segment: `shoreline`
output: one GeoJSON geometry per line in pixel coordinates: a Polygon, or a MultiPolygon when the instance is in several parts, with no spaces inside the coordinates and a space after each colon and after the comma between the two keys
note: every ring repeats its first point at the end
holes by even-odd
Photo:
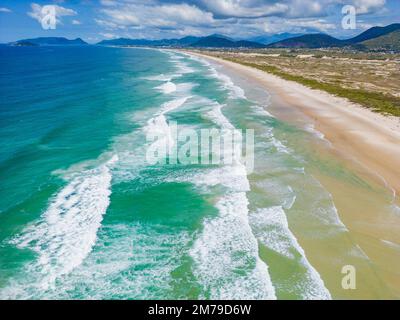
{"type": "Polygon", "coordinates": [[[200,57],[216,66],[221,67],[228,76],[235,77],[247,86],[264,89],[269,93],[268,101],[262,106],[277,119],[304,130],[309,125],[316,138],[310,141],[311,147],[321,159],[334,160],[366,184],[351,181],[320,171],[318,167],[310,165],[309,170],[330,194],[340,220],[346,227],[347,231],[334,237],[330,236],[317,242],[309,234],[313,219],[305,221],[307,214],[299,220],[289,219],[290,229],[307,254],[307,258],[320,275],[333,298],[344,299],[397,299],[400,295],[400,275],[398,271],[400,252],[397,247],[400,242],[399,221],[400,195],[400,119],[381,115],[368,109],[322,91],[309,88],[301,84],[283,79],[260,70],[233,62],[193,52],[184,51],[185,53],[200,57]],[[344,263],[356,266],[358,275],[363,280],[358,283],[357,292],[344,292],[340,285],[341,281],[340,269],[344,263]],[[352,246],[361,252],[362,257],[354,254],[352,246]]]}
{"type": "Polygon", "coordinates": [[[326,92],[309,88],[299,83],[283,79],[264,71],[212,56],[185,50],[184,52],[215,62],[259,84],[271,94],[271,106],[278,106],[274,110],[278,117],[284,119],[294,115],[287,115],[288,111],[300,112],[304,118],[308,118],[315,129],[323,134],[325,138],[340,155],[357,164],[370,173],[371,177],[393,193],[394,198],[400,194],[400,119],[392,116],[385,116],[353,103],[344,98],[334,96],[326,92]]]}

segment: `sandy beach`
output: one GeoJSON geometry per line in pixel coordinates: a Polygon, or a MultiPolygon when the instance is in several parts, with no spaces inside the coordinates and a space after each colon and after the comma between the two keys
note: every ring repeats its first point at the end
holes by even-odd
{"type": "Polygon", "coordinates": [[[218,58],[204,55],[197,52],[189,52],[214,64],[218,64],[225,70],[237,75],[250,86],[264,87],[271,97],[266,104],[269,112],[282,121],[304,128],[304,123],[308,124],[324,136],[330,147],[320,147],[317,142],[313,147],[318,157],[324,154],[330,159],[334,158],[367,183],[368,187],[346,182],[332,175],[320,174],[317,170],[313,173],[331,194],[341,220],[346,225],[351,241],[366,254],[368,263],[364,264],[357,260],[351,262],[352,257],[346,254],[347,239],[330,240],[317,242],[303,235],[308,231],[295,223],[291,226],[310,260],[324,278],[331,292],[337,297],[348,299],[391,299],[400,297],[400,275],[399,271],[400,252],[399,248],[400,238],[400,217],[398,213],[400,186],[400,119],[381,115],[363,107],[321,91],[308,88],[300,84],[282,79],[266,72],[218,58]],[[340,270],[342,263],[356,264],[358,274],[363,280],[359,282],[360,289],[355,292],[344,292],[340,286],[341,277],[340,270]],[[343,261],[328,259],[335,256],[339,254],[347,257],[343,261]],[[389,209],[388,204],[396,209],[389,209]]]}
{"type": "Polygon", "coordinates": [[[295,109],[312,120],[316,130],[322,133],[325,137],[342,156],[356,162],[366,169],[377,181],[393,191],[393,193],[400,194],[400,119],[395,117],[381,115],[358,105],[352,103],[345,99],[337,97],[319,90],[310,89],[303,85],[295,82],[285,80],[278,77],[256,69],[218,58],[201,54],[197,52],[190,53],[219,63],[243,75],[265,87],[271,95],[271,104],[275,106],[274,110],[278,117],[284,118],[294,116],[287,113],[288,109],[295,109]]]}

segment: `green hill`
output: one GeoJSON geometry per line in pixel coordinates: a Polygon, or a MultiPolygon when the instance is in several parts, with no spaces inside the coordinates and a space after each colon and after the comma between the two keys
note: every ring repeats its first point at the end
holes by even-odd
{"type": "Polygon", "coordinates": [[[12,43],[9,45],[18,46],[29,46],[27,45],[35,46],[39,46],[43,45],[45,46],[52,45],[50,46],[61,45],[87,45],[87,43],[80,38],[78,38],[71,40],[67,39],[63,37],[38,37],[40,38],[28,39],[20,40],[12,43]]]}
{"type": "Polygon", "coordinates": [[[392,32],[400,30],[400,23],[396,23],[383,27],[373,27],[369,29],[357,36],[346,41],[353,44],[359,43],[373,39],[392,33],[392,32]]]}
{"type": "Polygon", "coordinates": [[[254,42],[242,40],[243,41],[236,41],[217,35],[213,35],[215,36],[210,36],[202,38],[198,41],[195,43],[191,45],[191,47],[206,48],[242,48],[240,47],[247,48],[262,48],[266,47],[262,44],[254,42]]]}
{"type": "Polygon", "coordinates": [[[325,34],[310,34],[301,36],[287,39],[270,44],[268,47],[273,48],[311,48],[332,47],[340,47],[344,45],[343,41],[340,40],[325,34]]]}
{"type": "Polygon", "coordinates": [[[380,49],[389,48],[385,50],[393,50],[393,44],[396,48],[396,41],[398,43],[396,32],[397,34],[400,29],[400,23],[396,23],[383,27],[373,27],[367,30],[355,37],[349,39],[343,40],[335,38],[326,34],[309,34],[297,37],[287,39],[270,44],[268,47],[273,48],[319,48],[342,47],[350,46],[354,48],[367,49],[372,48],[370,49],[378,48],[380,43],[378,39],[384,40],[387,47],[381,46],[380,49]]]}
{"type": "Polygon", "coordinates": [[[129,39],[123,38],[108,40],[104,40],[98,43],[98,45],[114,45],[118,46],[122,45],[139,46],[150,46],[185,47],[208,48],[264,48],[265,45],[255,42],[242,40],[240,41],[236,41],[229,38],[221,35],[216,34],[211,36],[203,37],[187,37],[180,39],[147,40],[145,39],[129,39]]]}
{"type": "Polygon", "coordinates": [[[370,50],[382,50],[389,51],[387,50],[400,52],[400,30],[398,30],[388,34],[372,39],[365,41],[362,42],[361,45],[370,50]]]}

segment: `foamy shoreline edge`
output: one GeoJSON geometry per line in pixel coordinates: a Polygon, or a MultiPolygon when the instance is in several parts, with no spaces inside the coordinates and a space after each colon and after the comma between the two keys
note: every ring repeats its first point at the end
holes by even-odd
{"type": "Polygon", "coordinates": [[[344,98],[338,97],[320,90],[312,89],[296,82],[285,80],[261,70],[246,66],[220,58],[193,51],[178,50],[219,64],[250,79],[255,81],[279,99],[284,101],[288,108],[293,108],[299,110],[307,116],[315,120],[316,129],[322,133],[338,151],[352,158],[378,178],[385,186],[392,190],[394,194],[400,195],[400,118],[379,114],[359,105],[353,103],[344,98]]]}

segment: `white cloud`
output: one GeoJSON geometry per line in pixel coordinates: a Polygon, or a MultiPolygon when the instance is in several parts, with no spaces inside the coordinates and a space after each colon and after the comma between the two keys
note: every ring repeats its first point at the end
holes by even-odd
{"type": "Polygon", "coordinates": [[[213,23],[214,19],[212,13],[203,11],[193,5],[183,4],[177,5],[169,5],[157,6],[151,11],[154,13],[159,12],[161,17],[165,19],[174,20],[172,21],[182,22],[186,23],[190,25],[199,25],[213,23]]]}
{"type": "Polygon", "coordinates": [[[0,10],[0,12],[6,13],[10,13],[13,11],[9,9],[4,7],[1,7],[0,10]]]}
{"type": "Polygon", "coordinates": [[[100,3],[104,6],[116,6],[118,4],[117,1],[113,0],[100,0],[100,3]]]}
{"type": "Polygon", "coordinates": [[[292,19],[281,17],[265,17],[257,19],[245,20],[240,19],[236,25],[232,25],[226,29],[231,35],[235,35],[242,38],[251,37],[255,35],[266,34],[276,34],[285,32],[298,33],[319,32],[324,33],[328,33],[337,29],[336,25],[323,18],[300,18],[292,19]]]}
{"type": "Polygon", "coordinates": [[[111,33],[100,33],[98,34],[104,38],[109,39],[113,39],[118,37],[114,34],[112,33],[111,33]]]}
{"type": "Polygon", "coordinates": [[[383,8],[385,4],[386,0],[196,0],[200,6],[205,8],[219,17],[253,18],[258,17],[277,16],[293,18],[298,18],[319,17],[324,16],[334,9],[339,10],[339,7],[345,5],[355,5],[359,14],[371,13],[383,8]]]}
{"type": "Polygon", "coordinates": [[[105,28],[106,29],[111,29],[126,28],[121,26],[113,22],[101,19],[94,19],[96,23],[100,26],[105,28]]]}
{"type": "Polygon", "coordinates": [[[203,0],[203,2],[207,9],[208,9],[216,14],[223,16],[236,17],[259,17],[277,14],[282,14],[288,11],[289,9],[288,5],[284,3],[279,2],[273,3],[263,3],[266,1],[248,0],[203,0]]]}
{"type": "MultiPolygon", "coordinates": [[[[77,12],[71,9],[67,8],[57,5],[52,5],[55,9],[57,21],[58,23],[62,23],[60,18],[64,16],[72,16],[77,15],[77,12]]],[[[42,12],[42,6],[36,3],[32,3],[31,5],[31,9],[32,11],[27,13],[29,16],[36,20],[40,23],[44,17],[44,15],[42,12]]]]}
{"type": "Polygon", "coordinates": [[[73,21],[72,19],[72,24],[75,25],[81,25],[81,22],[78,20],[74,19],[73,21]]]}
{"type": "Polygon", "coordinates": [[[318,32],[336,32],[334,23],[338,24],[340,19],[342,6],[349,4],[356,6],[358,14],[377,12],[385,7],[385,0],[117,0],[100,0],[102,7],[100,14],[95,20],[98,25],[103,28],[104,32],[118,34],[125,37],[136,37],[157,38],[174,37],[188,35],[208,35],[214,33],[220,33],[235,37],[242,37],[253,36],[257,34],[284,32],[303,33],[311,31],[318,32]]]}
{"type": "Polygon", "coordinates": [[[356,12],[359,14],[363,14],[375,12],[381,9],[385,6],[386,2],[386,0],[353,0],[354,4],[356,8],[356,12]]]}
{"type": "Polygon", "coordinates": [[[209,10],[219,16],[226,17],[235,17],[248,18],[274,16],[291,17],[311,17],[324,15],[328,4],[340,2],[342,0],[259,0],[199,0],[201,4],[205,6],[209,10]]]}
{"type": "Polygon", "coordinates": [[[327,4],[331,1],[329,0],[291,0],[290,2],[289,9],[286,15],[288,17],[302,18],[322,16],[326,14],[327,4]]]}
{"type": "Polygon", "coordinates": [[[188,26],[196,26],[209,25],[215,22],[212,13],[203,11],[194,5],[182,4],[159,5],[128,4],[113,8],[106,8],[102,10],[104,17],[100,19],[94,19],[100,25],[110,29],[123,29],[127,27],[151,27],[170,28],[174,27],[179,29],[188,26]]]}
{"type": "Polygon", "coordinates": [[[111,21],[111,23],[117,26],[137,26],[140,24],[139,20],[136,16],[132,11],[116,9],[104,9],[103,11],[106,15],[111,21]]]}
{"type": "Polygon", "coordinates": [[[280,19],[272,23],[268,23],[268,22],[264,24],[264,30],[269,33],[279,33],[289,29],[291,32],[300,33],[311,31],[315,31],[326,32],[336,29],[336,25],[328,22],[323,19],[313,19],[304,18],[300,19],[280,19]]]}

